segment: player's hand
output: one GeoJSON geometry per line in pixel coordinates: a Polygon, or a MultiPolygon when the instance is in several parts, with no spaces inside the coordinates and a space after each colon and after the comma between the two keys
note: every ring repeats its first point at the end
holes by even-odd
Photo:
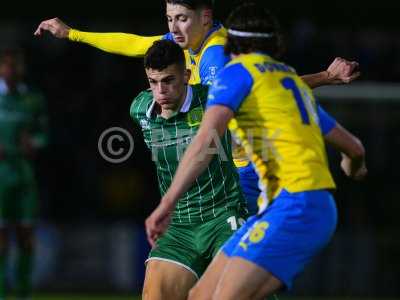
{"type": "Polygon", "coordinates": [[[46,31],[50,32],[52,35],[58,38],[68,38],[69,31],[71,28],[60,20],[59,18],[54,18],[52,19],[46,20],[41,22],[34,33],[35,36],[40,36],[46,31]]]}
{"type": "Polygon", "coordinates": [[[363,180],[367,175],[368,171],[364,159],[361,160],[363,161],[355,161],[351,159],[347,156],[343,154],[342,155],[341,168],[348,177],[353,179],[357,181],[363,180]]]}
{"type": "Polygon", "coordinates": [[[349,83],[358,78],[361,74],[358,69],[359,65],[356,61],[349,61],[340,57],[336,57],[334,61],[330,65],[326,71],[328,75],[328,79],[327,79],[330,84],[345,84],[349,83]]]}
{"type": "Polygon", "coordinates": [[[145,222],[147,238],[151,246],[153,247],[155,246],[155,242],[166,230],[170,222],[171,217],[173,209],[174,209],[175,205],[166,199],[162,199],[158,206],[153,212],[146,220],[145,222]]]}

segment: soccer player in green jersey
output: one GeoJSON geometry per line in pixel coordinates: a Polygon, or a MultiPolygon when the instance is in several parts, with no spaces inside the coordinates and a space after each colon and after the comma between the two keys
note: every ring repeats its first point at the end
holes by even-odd
{"type": "Polygon", "coordinates": [[[10,229],[15,228],[18,253],[16,270],[17,294],[18,299],[30,299],[32,286],[31,281],[33,262],[34,226],[37,210],[37,195],[32,162],[37,150],[45,146],[47,142],[46,129],[47,124],[42,94],[28,88],[22,81],[24,66],[23,57],[19,50],[3,50],[0,56],[0,300],[5,299],[5,277],[6,255],[8,250],[10,229]]]}
{"type": "MultiPolygon", "coordinates": [[[[217,150],[224,155],[215,158],[189,189],[178,201],[172,216],[170,228],[154,243],[147,262],[145,280],[143,291],[143,299],[186,299],[189,292],[223,244],[247,217],[246,205],[239,186],[237,173],[231,157],[231,143],[229,133],[225,133],[217,150]]],[[[151,88],[139,94],[134,100],[130,109],[130,114],[134,121],[141,127],[146,145],[151,151],[156,167],[160,191],[163,196],[171,183],[181,157],[199,128],[207,99],[208,87],[200,85],[188,85],[190,71],[185,68],[184,54],[181,48],[170,40],[156,41],[146,54],[144,62],[146,72],[151,88]]]]}

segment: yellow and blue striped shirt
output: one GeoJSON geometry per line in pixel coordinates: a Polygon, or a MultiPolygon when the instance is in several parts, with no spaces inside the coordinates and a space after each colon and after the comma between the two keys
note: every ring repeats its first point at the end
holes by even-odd
{"type": "Polygon", "coordinates": [[[293,192],[334,188],[335,184],[329,171],[317,106],[311,90],[296,73],[294,69],[273,59],[267,55],[258,53],[242,54],[231,61],[217,76],[209,92],[208,106],[217,105],[229,106],[235,113],[235,118],[229,123],[229,127],[252,162],[260,179],[259,185],[262,192],[258,201],[260,212],[264,211],[268,204],[283,189],[293,192]]]}

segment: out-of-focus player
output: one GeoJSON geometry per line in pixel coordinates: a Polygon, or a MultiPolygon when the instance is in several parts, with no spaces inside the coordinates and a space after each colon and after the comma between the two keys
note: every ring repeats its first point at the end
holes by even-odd
{"type": "MultiPolygon", "coordinates": [[[[123,33],[101,33],[83,32],[69,27],[57,18],[44,21],[37,28],[35,35],[41,36],[44,31],[48,31],[57,38],[67,38],[72,41],[85,43],[108,52],[131,56],[142,56],[155,40],[166,39],[173,40],[185,50],[186,63],[191,72],[190,84],[211,84],[217,73],[231,58],[224,53],[223,47],[227,36],[226,30],[221,23],[213,19],[213,0],[166,0],[166,15],[170,33],[163,35],[148,37],[123,33]]],[[[356,69],[359,64],[337,57],[326,70],[321,72],[302,76],[302,78],[310,87],[314,88],[322,85],[348,83],[357,78],[360,74],[356,69]]],[[[234,152],[235,163],[238,168],[241,184],[251,215],[257,212],[256,200],[260,192],[258,185],[258,177],[241,147],[235,147],[234,152]]]]}
{"type": "Polygon", "coordinates": [[[31,89],[22,81],[25,67],[22,52],[14,49],[9,49],[1,52],[0,57],[0,299],[5,299],[6,293],[5,278],[7,253],[9,244],[9,236],[12,229],[16,229],[17,255],[16,276],[17,299],[31,299],[32,287],[32,275],[34,248],[34,226],[37,213],[37,193],[32,162],[38,149],[44,147],[47,142],[46,130],[47,126],[47,120],[43,98],[39,92],[31,89]]]}
{"type": "MultiPolygon", "coordinates": [[[[336,227],[337,216],[335,203],[329,190],[335,188],[328,166],[316,105],[312,92],[291,67],[273,58],[279,50],[279,32],[275,20],[263,7],[252,4],[244,4],[235,9],[230,16],[226,51],[234,58],[217,76],[210,90],[207,109],[198,133],[183,157],[171,185],[158,207],[146,221],[146,228],[149,240],[155,239],[166,230],[171,213],[176,201],[205,169],[211,159],[215,159],[215,155],[208,152],[210,145],[215,147],[214,134],[221,135],[228,127],[244,148],[260,179],[259,184],[262,192],[259,198],[259,213],[251,218],[229,239],[190,294],[189,299],[261,299],[283,288],[291,288],[294,279],[311,259],[328,243],[336,227]]],[[[342,168],[348,176],[361,180],[366,174],[363,146],[360,141],[337,124],[325,138],[343,154],[342,168]]]]}

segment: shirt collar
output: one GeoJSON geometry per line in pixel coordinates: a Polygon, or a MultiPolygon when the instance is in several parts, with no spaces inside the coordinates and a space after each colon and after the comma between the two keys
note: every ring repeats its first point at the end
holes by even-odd
{"type": "MultiPolygon", "coordinates": [[[[192,88],[190,85],[187,85],[187,91],[186,95],[185,100],[180,110],[180,112],[185,113],[189,111],[192,101],[193,97],[193,93],[192,88]]],[[[156,102],[154,99],[153,101],[148,109],[146,113],[146,117],[149,118],[151,118],[156,102]]]]}

